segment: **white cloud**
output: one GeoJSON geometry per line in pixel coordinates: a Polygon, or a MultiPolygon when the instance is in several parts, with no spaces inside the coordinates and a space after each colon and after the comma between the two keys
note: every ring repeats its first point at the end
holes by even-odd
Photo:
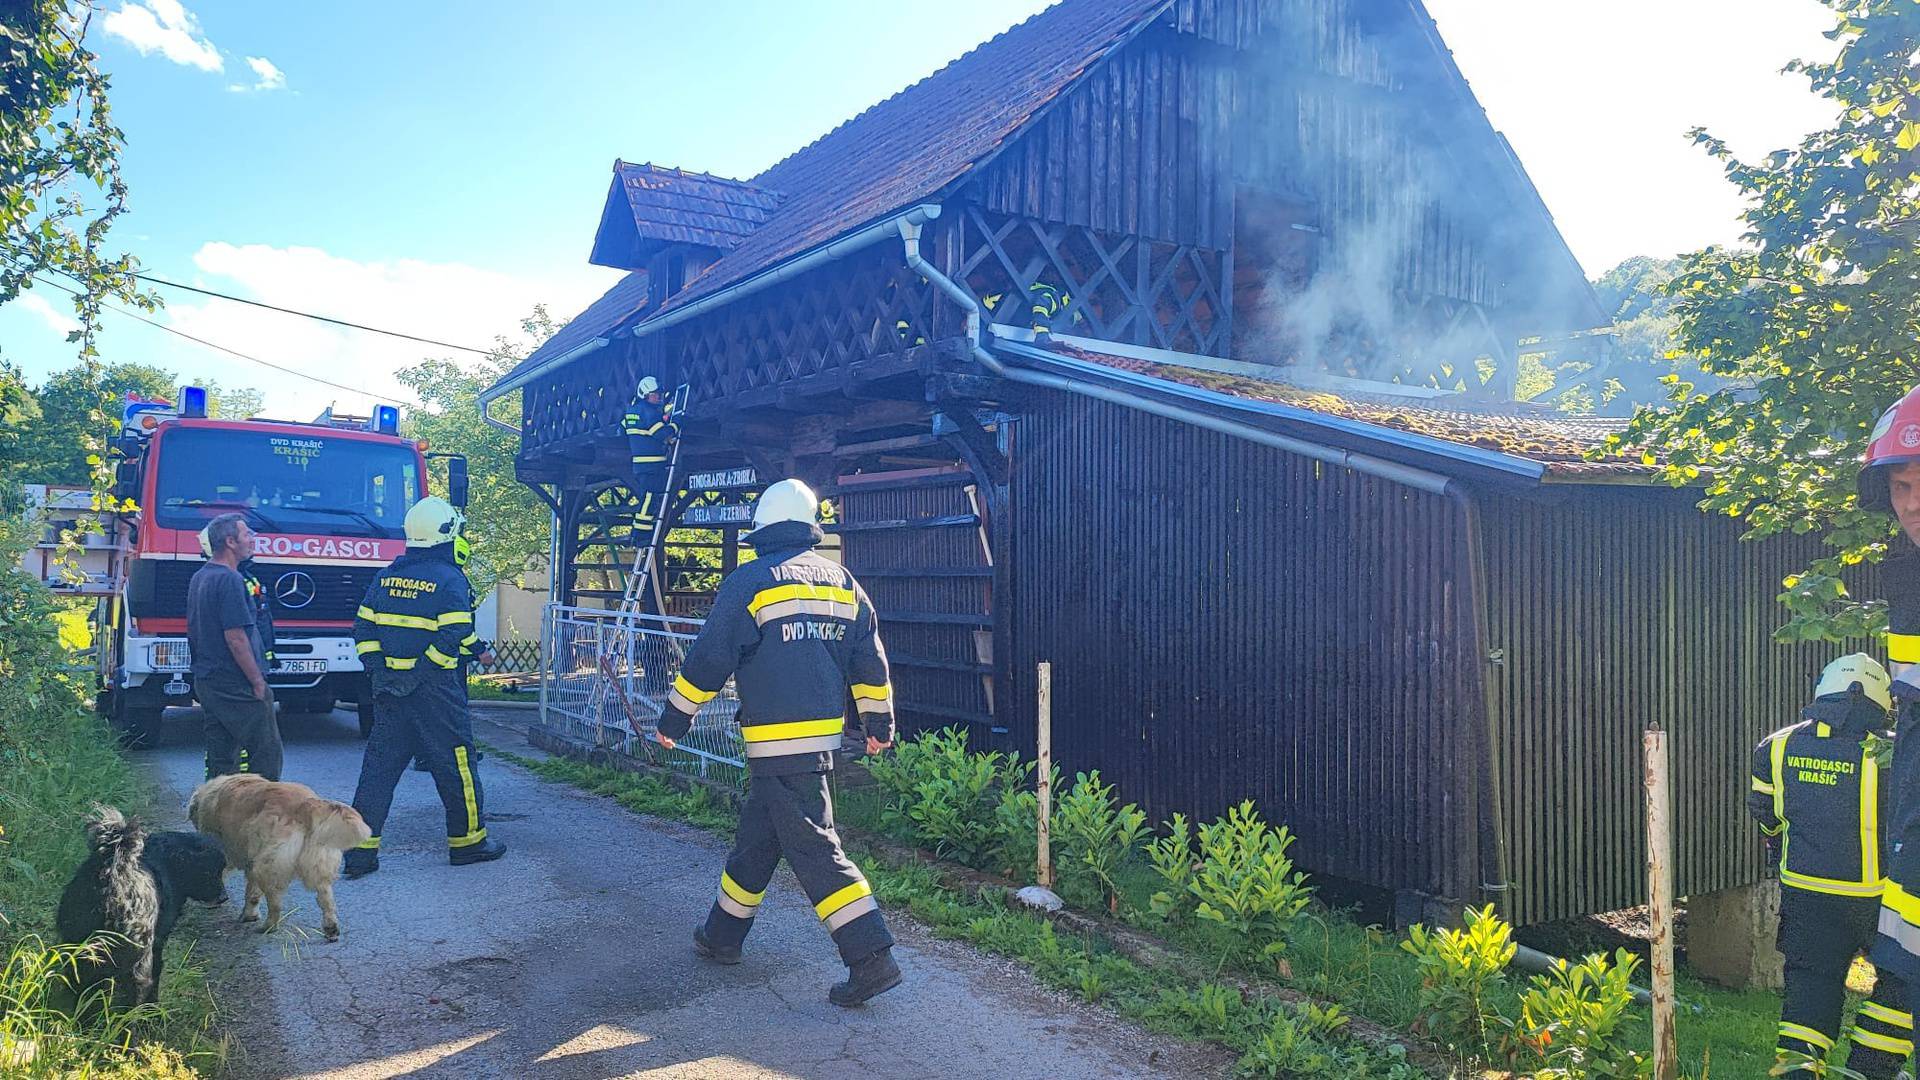
{"type": "MultiPolygon", "coordinates": [[[[498,335],[522,343],[519,321],[538,303],[546,303],[557,317],[570,317],[612,284],[612,276],[570,274],[554,280],[525,279],[460,263],[399,259],[361,262],[312,247],[210,242],[194,254],[194,284],[270,304],[452,343],[487,348],[498,335]]],[[[175,329],[295,370],[392,400],[412,398],[393,375],[429,356],[475,361],[473,354],[330,325],[222,300],[163,290],[169,302],[159,318],[175,329]]],[[[208,373],[227,385],[260,387],[267,395],[267,412],[277,416],[309,417],[333,402],[344,411],[364,411],[369,396],[331,388],[187,345],[208,373]]]]}
{"type": "Polygon", "coordinates": [[[177,0],[123,0],[121,8],[106,15],[102,25],[106,33],[127,43],[143,55],[158,52],[172,62],[211,72],[223,71],[224,63],[219,51],[202,33],[196,18],[177,0]]]}
{"type": "Polygon", "coordinates": [[[17,302],[23,309],[33,313],[43,320],[50,329],[63,336],[80,328],[80,324],[71,314],[55,307],[48,299],[33,292],[24,292],[17,297],[17,302]]]}
{"type": "Polygon", "coordinates": [[[267,58],[249,56],[244,59],[257,77],[257,81],[250,86],[243,83],[229,84],[228,90],[237,92],[282,90],[287,86],[285,74],[267,58]]]}

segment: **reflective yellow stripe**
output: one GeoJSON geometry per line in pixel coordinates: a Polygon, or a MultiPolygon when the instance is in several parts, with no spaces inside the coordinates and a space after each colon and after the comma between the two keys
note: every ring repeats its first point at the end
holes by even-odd
{"type": "Polygon", "coordinates": [[[1795,1039],[1829,1052],[1835,1045],[1832,1038],[1804,1025],[1782,1021],[1778,1025],[1779,1036],[1783,1039],[1795,1039]]]}
{"type": "Polygon", "coordinates": [[[449,846],[454,847],[470,846],[485,839],[486,833],[480,824],[480,814],[474,780],[469,763],[466,745],[455,745],[454,752],[456,767],[461,779],[463,797],[468,819],[468,832],[464,837],[449,837],[449,846]]]}
{"type": "Polygon", "coordinates": [[[1856,1046],[1864,1046],[1903,1058],[1913,1053],[1914,1045],[1911,1040],[1894,1038],[1875,1032],[1856,1028],[1852,1033],[1852,1043],[1856,1046]]]}
{"type": "Polygon", "coordinates": [[[362,655],[381,651],[382,646],[378,640],[369,640],[356,643],[356,652],[362,655]]]}
{"type": "Polygon", "coordinates": [[[436,619],[427,617],[379,612],[363,607],[358,612],[359,617],[381,626],[435,630],[439,625],[436,619]]]}
{"type": "Polygon", "coordinates": [[[418,658],[400,658],[388,656],[386,660],[387,668],[394,670],[411,670],[415,668],[418,662],[418,658]]]}
{"type": "Polygon", "coordinates": [[[850,605],[856,604],[855,596],[851,589],[807,583],[792,583],[758,591],[748,605],[750,615],[771,604],[794,600],[813,600],[850,605]]]}
{"type": "Polygon", "coordinates": [[[1774,785],[1759,777],[1752,777],[1752,790],[1758,792],[1770,795],[1774,793],[1776,789],[1774,785]]]}
{"type": "Polygon", "coordinates": [[[1897,880],[1888,879],[1881,897],[1883,909],[1890,910],[1907,923],[1920,927],[1920,899],[1908,894],[1897,880]]]}
{"type": "Polygon", "coordinates": [[[356,849],[371,850],[379,850],[382,839],[378,836],[373,836],[356,845],[356,849]]]}
{"type": "Polygon", "coordinates": [[[741,725],[742,739],[748,743],[822,736],[838,735],[846,725],[844,716],[825,719],[768,724],[741,725]]]}
{"type": "Polygon", "coordinates": [[[453,625],[470,624],[474,621],[472,611],[461,610],[457,610],[444,613],[438,617],[437,626],[442,627],[453,625]]]}
{"type": "Polygon", "coordinates": [[[457,666],[458,662],[456,658],[448,656],[436,648],[437,646],[429,645],[425,651],[425,657],[440,667],[446,669],[451,669],[457,666]]]}
{"type": "Polygon", "coordinates": [[[1909,663],[1920,662],[1920,634],[1904,634],[1888,633],[1888,654],[1890,661],[1897,663],[1909,663]]]}
{"type": "Polygon", "coordinates": [[[1893,1026],[1911,1030],[1914,1026],[1911,1013],[1897,1011],[1876,1001],[1870,1000],[1862,1003],[1858,1014],[1893,1026]]]}
{"type": "Polygon", "coordinates": [[[891,698],[891,685],[854,684],[851,688],[854,700],[875,700],[884,701],[891,698]]]}
{"type": "Polygon", "coordinates": [[[696,687],[686,679],[684,675],[676,676],[672,689],[690,702],[696,705],[703,704],[717,696],[719,690],[709,691],[703,690],[696,687]]]}
{"type": "Polygon", "coordinates": [[[818,917],[823,920],[829,919],[834,913],[847,905],[864,897],[870,896],[872,891],[869,883],[863,879],[855,882],[839,890],[815,905],[818,917]]]}
{"type": "Polygon", "coordinates": [[[1879,880],[1864,882],[1820,878],[1788,870],[1783,866],[1780,872],[1781,884],[1809,891],[1832,895],[1858,897],[1880,897],[1886,884],[1879,880]]]}
{"type": "Polygon", "coordinates": [[[357,610],[356,614],[358,618],[373,622],[375,618],[375,612],[369,607],[363,604],[357,610]]]}
{"type": "Polygon", "coordinates": [[[1878,805],[1878,764],[1871,754],[1863,753],[1860,777],[1860,837],[1862,857],[1862,881],[1879,884],[1881,880],[1878,805]]]}
{"type": "Polygon", "coordinates": [[[722,890],[739,904],[750,907],[757,906],[764,899],[765,889],[755,892],[747,890],[723,871],[721,882],[722,890]]]}

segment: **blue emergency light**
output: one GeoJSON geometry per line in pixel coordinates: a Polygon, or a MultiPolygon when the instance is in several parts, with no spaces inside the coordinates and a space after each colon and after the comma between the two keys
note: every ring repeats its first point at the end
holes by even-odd
{"type": "Polygon", "coordinates": [[[181,387],[180,396],[181,400],[180,413],[183,417],[196,418],[203,418],[207,416],[207,392],[205,388],[194,386],[181,387]]]}
{"type": "Polygon", "coordinates": [[[397,407],[389,405],[376,405],[370,424],[371,429],[377,432],[396,436],[398,429],[399,411],[397,407]]]}

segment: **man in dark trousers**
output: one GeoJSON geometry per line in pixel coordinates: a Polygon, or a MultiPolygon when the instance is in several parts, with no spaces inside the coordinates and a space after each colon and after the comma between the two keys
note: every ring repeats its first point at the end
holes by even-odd
{"type": "MultiPolygon", "coordinates": [[[[265,672],[270,673],[277,667],[275,632],[271,604],[263,584],[255,571],[255,564],[250,551],[236,568],[241,575],[255,612],[255,622],[264,646],[265,672]]],[[[221,763],[231,761],[234,765],[225,771],[250,772],[250,759],[246,750],[238,747],[222,726],[212,725],[205,729],[206,753],[206,775],[209,780],[220,774],[221,763]]],[[[213,550],[208,529],[204,528],[198,536],[204,559],[212,560],[213,550]]]]}
{"type": "Polygon", "coordinates": [[[751,783],[714,905],[693,938],[698,954],[720,964],[740,963],[743,942],[780,860],[786,858],[849,968],[849,978],[831,987],[828,997],[836,1006],[853,1007],[901,983],[901,971],[891,956],[892,938],[866,878],[846,857],[835,829],[827,774],[840,741],[850,698],[860,714],[869,754],[891,747],[895,732],[888,666],[873,606],[848,571],[813,551],[825,539],[817,524],[818,499],[804,483],[788,478],[770,486],[757,502],[748,540],[759,556],[723,581],[710,614],[670,692],[654,738],[669,749],[691,729],[696,713],[734,677],[751,783]]]}
{"type": "Polygon", "coordinates": [[[623,431],[628,440],[631,463],[631,489],[640,501],[636,518],[636,528],[650,531],[654,528],[662,508],[671,460],[672,444],[679,434],[679,429],[662,394],[658,380],[653,376],[645,376],[639,382],[637,395],[623,416],[623,431]]]}
{"type": "MultiPolygon", "coordinates": [[[[1888,607],[1888,648],[1896,713],[1895,740],[1885,782],[1890,789],[1889,806],[1883,820],[1885,888],[1881,893],[1878,932],[1869,957],[1881,978],[1891,976],[1909,987],[1920,985],[1920,721],[1920,555],[1914,551],[1920,540],[1920,387],[1892,405],[1874,427],[1857,485],[1860,508],[1892,514],[1902,535],[1889,544],[1893,553],[1882,565],[1881,581],[1888,607]]],[[[1911,1012],[1899,1017],[1905,1040],[1912,1041],[1911,1012]]]]}
{"type": "Polygon", "coordinates": [[[250,772],[278,781],[282,775],[283,751],[275,717],[274,698],[266,681],[267,651],[256,604],[238,567],[253,552],[254,534],[241,514],[220,514],[207,525],[208,560],[190,579],[187,600],[188,639],[195,696],[202,705],[209,777],[237,772],[240,756],[244,754],[250,772]]]}
{"type": "Polygon", "coordinates": [[[470,587],[455,560],[455,543],[462,522],[458,511],[444,499],[429,496],[411,507],[404,522],[408,551],[377,576],[358,611],[354,627],[355,645],[369,674],[374,720],[353,802],[374,835],[345,856],[344,872],[351,879],[377,871],[381,835],[398,781],[416,757],[427,765],[445,808],[450,864],[467,865],[499,859],[507,848],[487,833],[461,660],[476,643],[470,587]]]}
{"type": "MultiPolygon", "coordinates": [[[[1854,959],[1873,945],[1883,892],[1881,819],[1888,801],[1872,739],[1884,736],[1890,717],[1890,680],[1883,666],[1858,652],[1834,661],[1825,669],[1800,722],[1770,734],[1754,751],[1749,808],[1777,856],[1781,886],[1780,947],[1785,959],[1785,983],[1777,1046],[1783,1062],[1799,1055],[1823,1063],[1837,1043],[1847,993],[1846,980],[1854,959]]],[[[1848,1069],[1872,1080],[1892,1080],[1914,1048],[1905,985],[1893,972],[1882,970],[1871,997],[1861,1005],[1852,1028],[1848,1069]]]]}

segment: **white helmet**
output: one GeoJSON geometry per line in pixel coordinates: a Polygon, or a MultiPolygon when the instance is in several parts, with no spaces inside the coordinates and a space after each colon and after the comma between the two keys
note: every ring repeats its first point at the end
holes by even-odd
{"type": "Polygon", "coordinates": [[[756,502],[752,522],[754,533],[771,525],[787,522],[803,522],[809,525],[818,524],[819,498],[802,480],[788,478],[768,486],[756,502]]]}
{"type": "Polygon", "coordinates": [[[645,396],[659,392],[659,382],[654,376],[648,375],[640,379],[638,386],[640,395],[645,396]]]}
{"type": "Polygon", "coordinates": [[[406,543],[409,548],[429,548],[453,542],[460,532],[463,520],[458,510],[444,498],[429,496],[418,501],[407,512],[404,524],[406,543]]]}
{"type": "Polygon", "coordinates": [[[209,524],[201,530],[198,535],[199,546],[204,558],[212,561],[213,554],[210,536],[211,521],[209,524]]]}
{"type": "Polygon", "coordinates": [[[1815,698],[1846,693],[1857,687],[1868,698],[1884,709],[1891,710],[1890,678],[1883,666],[1867,654],[1855,653],[1834,660],[1823,670],[1815,690],[1815,698]]]}

